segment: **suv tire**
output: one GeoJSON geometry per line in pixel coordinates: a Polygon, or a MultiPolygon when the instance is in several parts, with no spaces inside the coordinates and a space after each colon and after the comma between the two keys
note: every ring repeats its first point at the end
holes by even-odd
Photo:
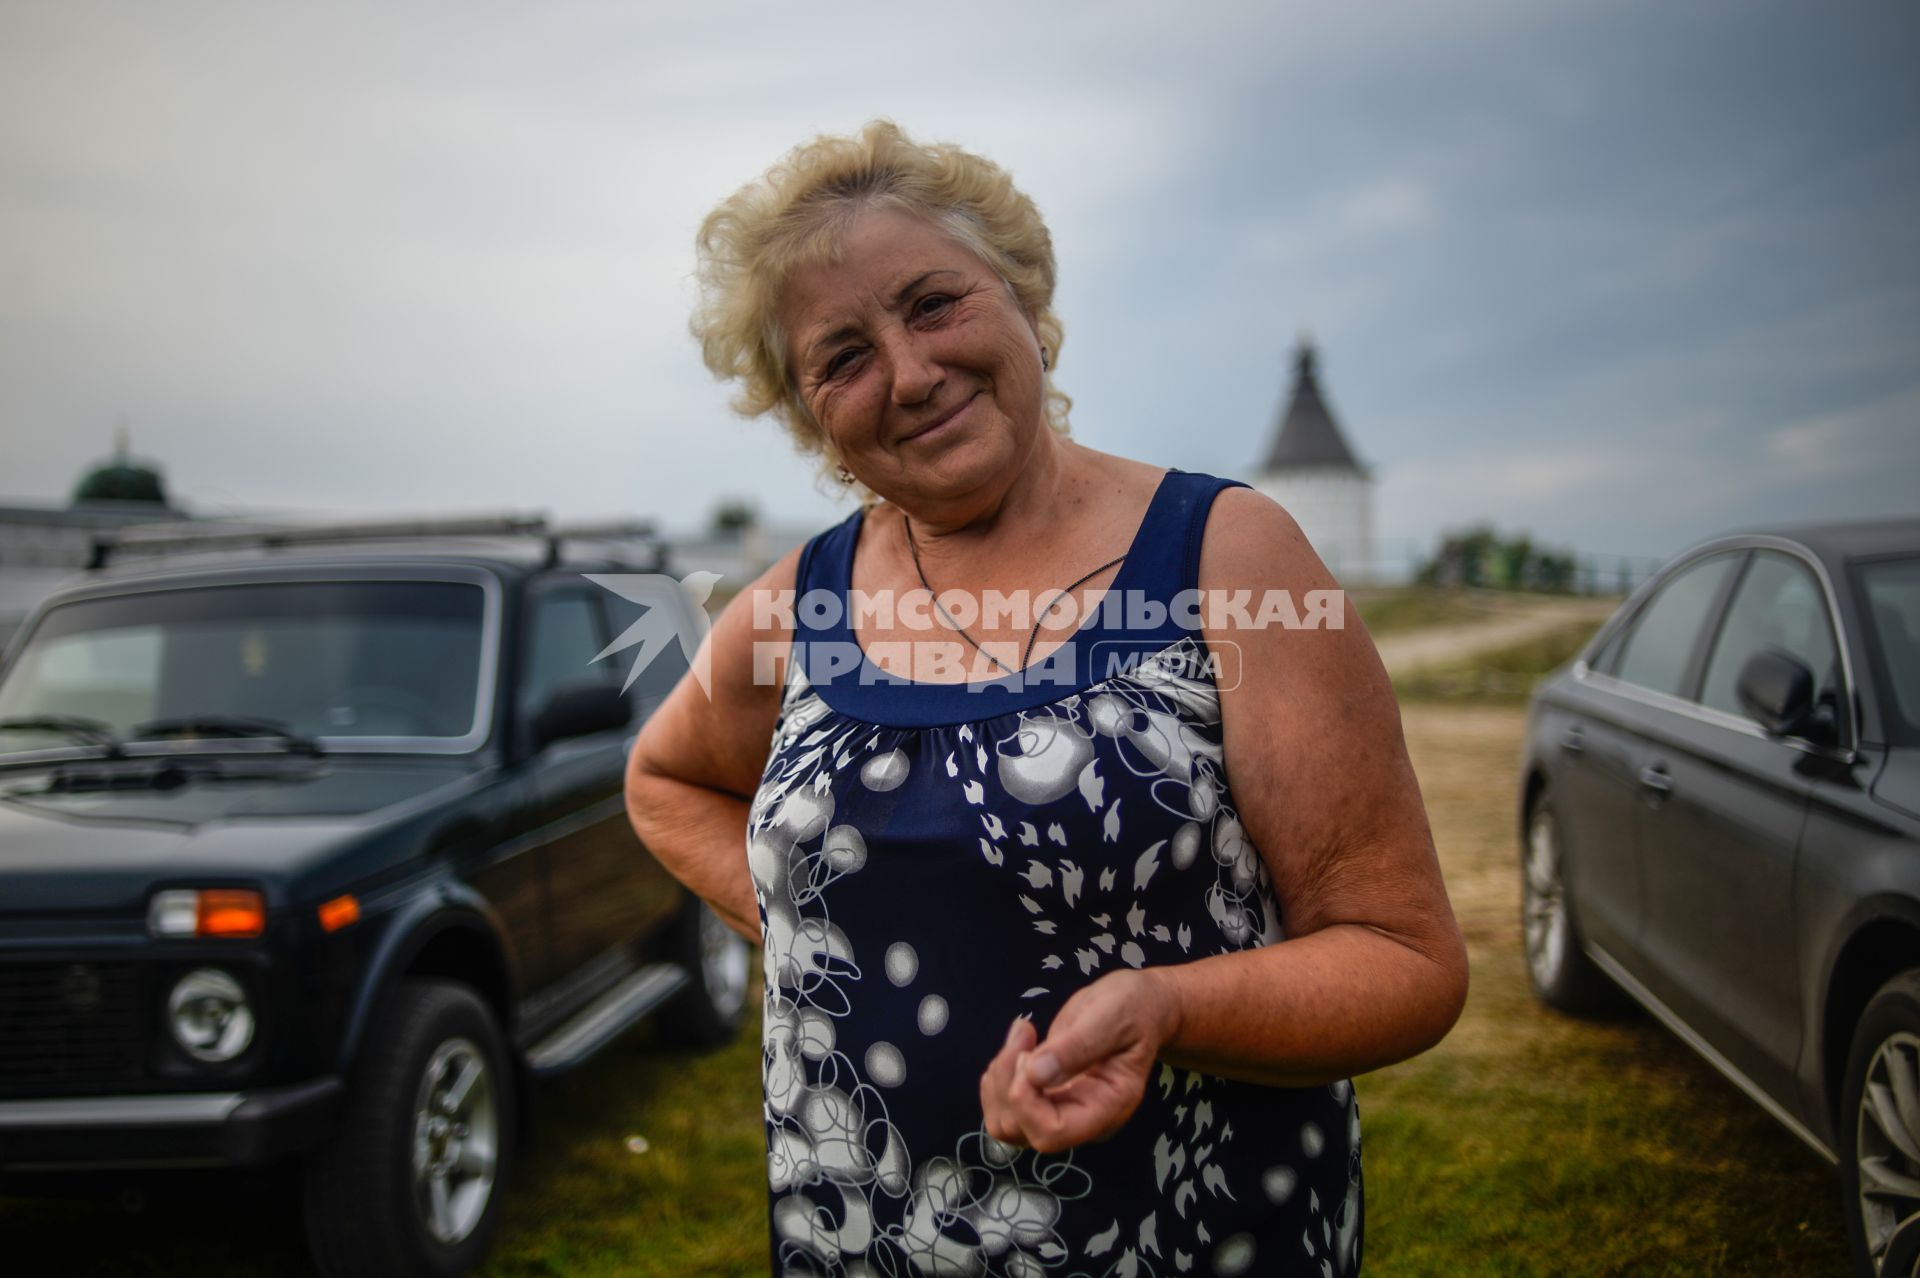
{"type": "Polygon", "coordinates": [[[338,1135],[309,1158],[304,1173],[303,1204],[311,1254],[321,1272],[331,1278],[408,1278],[414,1274],[450,1278],[473,1269],[485,1252],[498,1224],[513,1147],[513,1083],[500,1031],[489,1007],[470,987],[446,980],[408,980],[400,985],[379,1013],[359,1056],[338,1135]]]}
{"type": "Polygon", "coordinates": [[[1920,1160],[1911,1151],[1920,1145],[1920,968],[1906,970],[1880,986],[1855,1027],[1848,1059],[1839,1127],[1844,1210],[1855,1272],[1861,1276],[1906,1277],[1920,1271],[1920,1195],[1911,1188],[1920,1177],[1920,1160]],[[1862,1193],[1864,1180],[1874,1192],[1872,1203],[1862,1193]],[[1887,1174],[1873,1178],[1868,1165],[1887,1174]]]}
{"type": "Polygon", "coordinates": [[[1625,1009],[1622,992],[1586,955],[1578,929],[1572,896],[1566,880],[1563,844],[1550,790],[1542,790],[1530,808],[1520,860],[1522,898],[1521,909],[1522,935],[1530,982],[1538,999],[1551,1008],[1574,1015],[1614,1014],[1625,1009]]]}
{"type": "Polygon", "coordinates": [[[671,1042],[687,1047],[712,1048],[733,1041],[744,1018],[751,963],[750,946],[703,901],[689,894],[674,929],[671,958],[685,966],[691,978],[685,989],[659,1014],[660,1029],[671,1042]]]}

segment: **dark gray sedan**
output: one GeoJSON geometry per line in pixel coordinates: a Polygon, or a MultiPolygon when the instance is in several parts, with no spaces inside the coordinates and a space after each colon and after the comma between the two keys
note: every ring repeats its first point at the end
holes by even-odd
{"type": "Polygon", "coordinates": [[[1842,1173],[1845,1210],[1859,1274],[1920,1275],[1920,519],[1785,528],[1723,537],[1688,549],[1624,604],[1574,662],[1543,681],[1531,705],[1520,809],[1525,942],[1534,990],[1546,1004],[1568,1012],[1595,1012],[1629,994],[1842,1173]]]}

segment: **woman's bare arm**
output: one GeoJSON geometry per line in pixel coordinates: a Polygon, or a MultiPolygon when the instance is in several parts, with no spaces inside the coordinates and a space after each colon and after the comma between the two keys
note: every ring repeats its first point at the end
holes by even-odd
{"type": "Polygon", "coordinates": [[[791,635],[790,626],[764,606],[758,619],[754,603],[794,589],[799,551],[795,549],[734,598],[713,625],[694,667],[708,670],[707,688],[693,675],[683,678],[646,724],[630,754],[625,789],[629,818],[642,841],[670,872],[710,904],[730,926],[757,943],[760,938],[757,903],[745,855],[749,799],[758,785],[778,716],[780,685],[791,635]]]}
{"type": "MultiPolygon", "coordinates": [[[[1224,758],[1243,827],[1262,854],[1289,940],[1250,955],[1226,955],[1166,970],[1181,1018],[1163,1053],[1170,1060],[1290,1085],[1332,1080],[1418,1054],[1444,1037],[1463,1007],[1467,978],[1466,950],[1446,894],[1420,791],[1405,749],[1397,703],[1379,656],[1357,615],[1345,609],[1341,628],[1208,629],[1210,647],[1238,643],[1243,659],[1239,685],[1222,691],[1224,758]]],[[[1286,590],[1304,613],[1307,591],[1339,589],[1290,516],[1271,500],[1238,488],[1217,497],[1202,558],[1202,588],[1244,588],[1286,590]]]]}
{"type": "MultiPolygon", "coordinates": [[[[1232,1077],[1288,1087],[1324,1083],[1409,1057],[1439,1042],[1463,1008],[1467,979],[1465,946],[1451,911],[1387,677],[1363,625],[1349,611],[1341,629],[1206,628],[1208,645],[1229,662],[1222,698],[1225,764],[1239,816],[1270,874],[1288,939],[1270,946],[1179,964],[1111,974],[1068,999],[1041,1043],[1030,1025],[1018,1022],[981,1083],[990,1134],[1043,1149],[1059,1149],[1110,1134],[1131,1116],[1155,1059],[1232,1077]],[[1240,680],[1230,683],[1236,644],[1240,680]]],[[[1339,588],[1288,514],[1248,489],[1221,492],[1210,515],[1199,577],[1202,590],[1251,590],[1254,615],[1263,590],[1287,590],[1304,612],[1307,591],[1339,588]]]]}

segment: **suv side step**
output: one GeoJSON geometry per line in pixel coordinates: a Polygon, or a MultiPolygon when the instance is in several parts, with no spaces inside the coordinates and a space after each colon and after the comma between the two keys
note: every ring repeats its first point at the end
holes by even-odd
{"type": "Polygon", "coordinates": [[[581,1064],[678,992],[690,981],[690,973],[680,964],[662,962],[643,967],[576,1014],[528,1052],[529,1065],[536,1078],[552,1078],[581,1064]]]}

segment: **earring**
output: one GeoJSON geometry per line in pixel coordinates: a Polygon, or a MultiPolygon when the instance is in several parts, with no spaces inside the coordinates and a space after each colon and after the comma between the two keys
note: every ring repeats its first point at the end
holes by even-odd
{"type": "Polygon", "coordinates": [[[1041,362],[1043,371],[1050,371],[1050,352],[1044,345],[1041,349],[1041,362]]]}
{"type": "Polygon", "coordinates": [[[835,476],[842,485],[852,485],[855,481],[855,477],[849,468],[842,464],[836,467],[835,476]]]}

